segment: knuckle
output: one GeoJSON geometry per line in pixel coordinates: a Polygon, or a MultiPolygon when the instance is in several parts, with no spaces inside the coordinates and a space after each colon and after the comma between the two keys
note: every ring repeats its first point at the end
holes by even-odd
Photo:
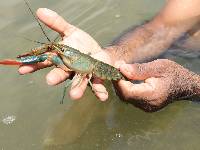
{"type": "Polygon", "coordinates": [[[133,65],[133,70],[134,68],[135,72],[138,72],[139,73],[144,71],[146,67],[145,66],[144,64],[137,64],[139,63],[133,65]]]}

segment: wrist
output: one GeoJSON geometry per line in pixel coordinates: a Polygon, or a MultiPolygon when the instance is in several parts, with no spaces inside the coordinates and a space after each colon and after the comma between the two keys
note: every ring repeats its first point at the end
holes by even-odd
{"type": "Polygon", "coordinates": [[[112,59],[112,55],[110,54],[108,50],[104,49],[103,49],[97,53],[93,54],[92,57],[96,59],[111,65],[114,66],[115,60],[112,59]]]}
{"type": "Polygon", "coordinates": [[[112,46],[110,46],[103,49],[104,53],[106,53],[110,60],[110,64],[114,66],[115,64],[115,62],[120,61],[125,61],[124,57],[126,57],[122,54],[123,52],[126,47],[124,47],[120,45],[121,46],[114,45],[112,46]]]}
{"type": "Polygon", "coordinates": [[[171,91],[173,91],[171,95],[172,95],[172,99],[174,99],[179,98],[177,99],[184,98],[189,98],[195,96],[200,96],[200,76],[194,73],[189,71],[188,69],[181,67],[180,70],[177,67],[178,72],[179,73],[175,75],[179,78],[175,78],[174,82],[174,86],[171,87],[171,91]]]}
{"type": "Polygon", "coordinates": [[[196,74],[192,73],[192,77],[191,88],[194,94],[195,95],[200,96],[200,76],[196,74]]]}

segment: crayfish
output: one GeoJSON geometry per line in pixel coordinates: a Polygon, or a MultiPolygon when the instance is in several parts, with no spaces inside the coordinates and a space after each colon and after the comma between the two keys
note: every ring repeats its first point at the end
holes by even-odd
{"type": "Polygon", "coordinates": [[[17,56],[17,59],[13,60],[11,59],[7,59],[0,61],[0,64],[5,65],[22,65],[33,64],[41,62],[48,60],[54,64],[55,66],[59,67],[65,71],[74,71],[75,75],[71,82],[70,82],[65,86],[63,95],[61,103],[63,103],[63,101],[66,91],[66,89],[74,79],[78,77],[79,81],[77,85],[75,86],[78,86],[81,82],[84,77],[88,76],[89,78],[89,83],[92,88],[92,84],[90,80],[93,76],[103,79],[110,80],[116,80],[125,79],[125,78],[117,69],[110,65],[96,59],[86,54],[82,53],[78,50],[63,44],[60,44],[55,42],[51,42],[45,33],[40,23],[36,17],[35,16],[28,3],[24,0],[30,11],[38,23],[44,34],[49,42],[49,43],[44,44],[41,46],[33,49],[29,52],[28,53],[17,56]]]}
{"type": "MultiPolygon", "coordinates": [[[[81,82],[84,77],[88,75],[89,77],[89,83],[92,88],[92,84],[90,80],[93,76],[106,80],[116,80],[125,79],[123,75],[114,67],[110,65],[96,59],[86,54],[80,52],[80,51],[66,45],[52,42],[53,43],[45,44],[38,48],[34,49],[29,53],[23,55],[19,55],[16,60],[12,60],[8,59],[0,61],[0,64],[5,65],[23,65],[32,64],[36,63],[43,62],[46,60],[48,60],[58,67],[59,67],[65,71],[74,71],[75,75],[73,79],[72,79],[70,83],[77,77],[81,77],[78,84],[75,86],[78,86],[81,82]],[[48,51],[56,53],[58,55],[54,55],[53,53],[44,53],[48,51]]],[[[65,94],[66,88],[67,88],[69,84],[65,87],[64,91],[63,96],[61,103],[63,103],[63,101],[65,94]]]]}

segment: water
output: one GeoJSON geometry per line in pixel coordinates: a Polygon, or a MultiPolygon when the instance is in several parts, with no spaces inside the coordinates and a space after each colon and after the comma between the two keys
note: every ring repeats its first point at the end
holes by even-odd
{"type": "MultiPolygon", "coordinates": [[[[49,150],[53,149],[58,150],[84,149],[91,150],[97,149],[112,150],[146,149],[151,150],[180,149],[184,150],[193,149],[199,149],[200,104],[187,101],[176,102],[155,113],[146,113],[130,105],[120,102],[114,92],[110,83],[106,83],[110,94],[109,100],[104,103],[98,101],[88,87],[84,97],[79,101],[72,101],[68,97],[63,106],[59,104],[62,91],[62,85],[51,87],[46,84],[45,77],[50,68],[39,71],[31,74],[20,76],[17,72],[17,68],[11,67],[0,67],[0,89],[1,87],[0,98],[0,150],[49,150]]],[[[146,0],[123,1],[117,0],[63,0],[58,1],[52,0],[40,1],[36,0],[31,2],[32,8],[46,7],[55,10],[71,23],[79,27],[92,35],[101,45],[105,46],[124,30],[134,25],[137,25],[151,18],[164,4],[163,0],[146,0]]],[[[1,53],[0,58],[11,58],[37,45],[23,39],[22,37],[44,41],[45,39],[38,27],[37,23],[33,19],[22,0],[1,1],[0,10],[0,37],[1,53]]],[[[164,57],[172,59],[196,72],[200,72],[199,67],[200,63],[199,58],[194,55],[178,54],[174,51],[165,54],[164,57]]],[[[46,29],[51,38],[55,37],[55,33],[46,29]]]]}

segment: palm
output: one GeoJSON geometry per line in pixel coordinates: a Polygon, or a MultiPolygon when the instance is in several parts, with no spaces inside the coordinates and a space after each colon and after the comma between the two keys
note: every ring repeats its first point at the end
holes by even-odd
{"type": "MultiPolygon", "coordinates": [[[[84,53],[90,53],[95,54],[95,58],[100,58],[97,52],[101,54],[102,50],[100,46],[98,44],[90,35],[83,31],[68,23],[60,16],[56,13],[50,10],[43,8],[39,9],[38,8],[37,14],[38,18],[46,25],[55,31],[62,35],[63,39],[62,43],[77,49],[84,53]]],[[[54,69],[50,71],[48,75],[46,77],[47,83],[50,85],[55,85],[60,83],[64,81],[70,76],[70,72],[66,72],[63,70],[59,68],[54,68],[54,69]]],[[[25,65],[20,67],[19,69],[19,73],[22,74],[30,73],[35,71],[46,67],[51,66],[51,62],[45,61],[45,62],[32,65],[25,65]]],[[[79,99],[83,94],[87,86],[88,80],[84,79],[79,87],[76,87],[71,90],[70,89],[70,94],[71,98],[75,99],[79,99]]],[[[93,86],[96,90],[97,91],[105,91],[105,93],[96,93],[97,97],[98,97],[102,100],[106,100],[108,96],[105,88],[101,83],[103,82],[98,80],[93,86]]],[[[74,83],[75,84],[76,80],[74,83]]]]}
{"type": "Polygon", "coordinates": [[[70,35],[65,35],[63,38],[63,39],[62,43],[64,44],[72,47],[79,50],[84,53],[98,53],[96,52],[101,51],[101,47],[98,44],[90,35],[83,31],[79,29],[74,26],[70,26],[73,28],[74,28],[72,32],[71,31],[70,35]]]}

